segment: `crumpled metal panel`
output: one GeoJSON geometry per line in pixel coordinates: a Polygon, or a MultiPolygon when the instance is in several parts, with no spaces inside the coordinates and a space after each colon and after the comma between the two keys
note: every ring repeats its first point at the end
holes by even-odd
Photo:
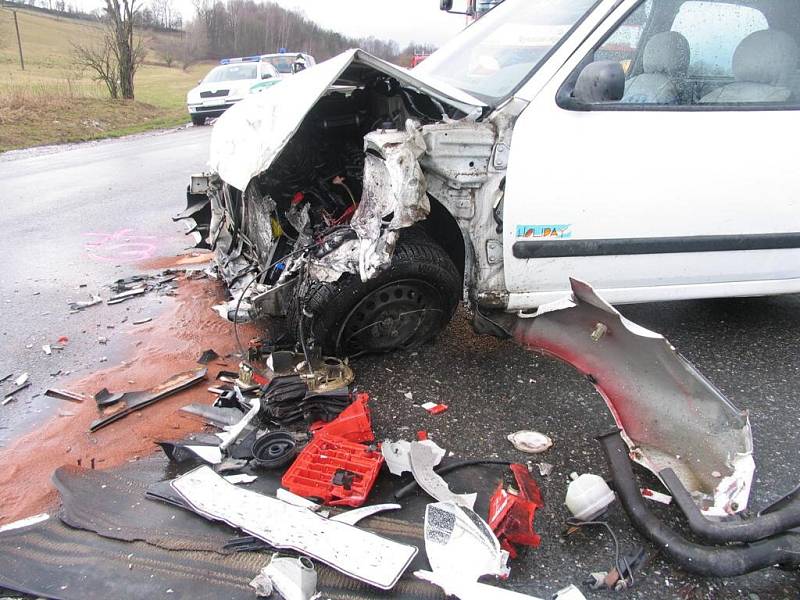
{"type": "Polygon", "coordinates": [[[352,49],[284,80],[260,94],[252,94],[226,111],[214,125],[210,147],[209,167],[227,183],[243,191],[252,178],[266,170],[296,132],[307,114],[332,85],[358,84],[381,73],[391,76],[402,83],[429,94],[466,112],[485,105],[481,101],[443,82],[434,81],[427,75],[421,76],[370,55],[362,50],[352,49]]]}
{"type": "Polygon", "coordinates": [[[535,314],[520,316],[513,328],[513,337],[525,347],[563,359],[588,376],[606,402],[630,449],[632,459],[657,474],[664,468],[671,467],[707,516],[724,516],[744,510],[747,505],[754,469],[752,435],[747,413],[739,410],[663,337],[628,320],[604,300],[586,283],[571,278],[572,293],[570,297],[540,307],[535,314]]]}

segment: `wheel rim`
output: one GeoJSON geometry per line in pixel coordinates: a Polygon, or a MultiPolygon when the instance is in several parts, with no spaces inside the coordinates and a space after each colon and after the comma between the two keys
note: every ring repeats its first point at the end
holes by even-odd
{"type": "Polygon", "coordinates": [[[405,349],[424,341],[434,334],[438,328],[444,312],[442,293],[428,282],[414,278],[391,282],[371,292],[358,302],[343,321],[337,332],[336,343],[337,352],[351,357],[366,353],[385,352],[398,349],[405,349]]]}

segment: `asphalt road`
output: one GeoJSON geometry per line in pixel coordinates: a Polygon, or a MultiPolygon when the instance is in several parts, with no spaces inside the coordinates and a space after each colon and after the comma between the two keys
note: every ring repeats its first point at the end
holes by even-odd
{"type": "MultiPolygon", "coordinates": [[[[104,357],[111,361],[118,347],[114,339],[119,311],[86,310],[70,315],[68,302],[88,300],[94,292],[108,298],[107,284],[140,270],[135,266],[144,260],[175,254],[192,243],[182,235],[184,225],[173,223],[169,217],[183,209],[188,175],[204,169],[211,128],[188,128],[121,139],[10,152],[0,155],[0,252],[4,259],[0,276],[0,375],[29,373],[30,386],[16,394],[14,401],[0,408],[0,445],[52,412],[59,403],[40,395],[47,387],[57,387],[59,379],[92,372],[104,357]],[[41,346],[56,343],[61,335],[70,338],[64,349],[46,357],[41,346]],[[109,344],[99,344],[98,338],[108,338],[109,344]]],[[[3,396],[13,388],[10,380],[0,385],[3,396]]]]}
{"type": "MultiPolygon", "coordinates": [[[[171,133],[0,157],[0,177],[3,202],[0,237],[5,259],[0,278],[2,346],[0,373],[30,371],[32,380],[47,380],[55,367],[90,372],[107,348],[96,343],[97,331],[111,331],[89,311],[68,315],[67,300],[78,299],[132,270],[131,254],[171,255],[186,246],[181,227],[168,220],[180,208],[187,174],[204,166],[209,129],[190,129],[171,133]],[[67,351],[45,358],[40,347],[61,335],[72,335],[67,351]],[[108,256],[103,252],[121,247],[124,255],[108,256]]],[[[569,583],[580,583],[589,572],[609,568],[613,546],[607,533],[593,530],[562,538],[566,510],[563,500],[570,471],[607,474],[594,435],[608,431],[613,424],[604,404],[591,385],[568,366],[523,350],[511,342],[475,336],[461,314],[439,340],[415,353],[362,358],[354,363],[359,386],[373,393],[373,417],[378,438],[410,439],[422,428],[442,446],[465,458],[499,457],[520,461],[530,458],[515,451],[504,436],[519,429],[536,429],[552,436],[556,445],[540,459],[556,465],[549,478],[539,478],[547,506],[535,518],[543,545],[513,562],[509,587],[544,597],[569,583]],[[449,411],[432,417],[418,405],[429,400],[448,403],[449,411]]],[[[625,316],[664,335],[739,407],[750,411],[755,443],[756,474],[751,504],[755,510],[796,485],[800,464],[796,439],[800,422],[798,340],[800,325],[800,296],[772,298],[696,301],[622,307],[625,316]]],[[[718,580],[690,577],[656,555],[637,575],[636,587],[622,594],[586,594],[590,598],[797,598],[799,574],[770,569],[736,579],[718,580]]],[[[0,409],[0,443],[30,425],[29,414],[52,412],[44,398],[23,397],[0,409]]],[[[633,530],[620,506],[614,508],[609,519],[626,552],[644,541],[633,530]]],[[[457,492],[478,491],[483,502],[492,490],[481,483],[481,489],[455,488],[457,492]]],[[[678,524],[674,509],[660,512],[678,524]]],[[[656,487],[654,480],[641,473],[643,482],[656,487]]]]}

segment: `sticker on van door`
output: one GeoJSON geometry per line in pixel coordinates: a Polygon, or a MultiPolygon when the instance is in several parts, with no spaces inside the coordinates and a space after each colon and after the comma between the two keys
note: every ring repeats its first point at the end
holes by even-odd
{"type": "Polygon", "coordinates": [[[543,225],[516,225],[516,237],[524,239],[537,239],[541,238],[560,239],[566,239],[571,238],[572,234],[571,229],[571,224],[547,224],[543,225]]]}

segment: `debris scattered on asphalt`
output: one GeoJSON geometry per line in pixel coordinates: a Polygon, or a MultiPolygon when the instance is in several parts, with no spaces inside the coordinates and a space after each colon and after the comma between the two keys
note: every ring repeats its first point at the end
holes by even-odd
{"type": "Polygon", "coordinates": [[[417,548],[387,539],[344,523],[333,521],[305,508],[292,505],[278,499],[256,493],[228,483],[207,466],[201,466],[179,477],[169,484],[193,512],[214,520],[221,520],[254,536],[279,549],[291,549],[320,561],[345,574],[385,590],[392,589],[417,553],[417,548]]]}
{"type": "Polygon", "coordinates": [[[433,415],[438,414],[444,412],[448,409],[448,405],[439,403],[430,402],[426,402],[421,405],[421,407],[433,415]]]}
{"type": "Polygon", "coordinates": [[[13,376],[13,373],[9,373],[1,377],[0,378],[0,383],[2,383],[4,382],[13,376]]]}
{"type": "MultiPolygon", "coordinates": [[[[103,300],[101,296],[95,294],[91,294],[90,300],[86,301],[71,302],[69,303],[70,311],[74,313],[85,309],[89,307],[97,305],[103,302],[103,300]]],[[[58,342],[61,343],[61,337],[58,342]]]]}
{"type": "Polygon", "coordinates": [[[297,557],[281,556],[277,553],[272,556],[270,563],[260,571],[250,584],[256,591],[257,595],[264,597],[270,596],[275,590],[285,600],[310,600],[317,595],[317,574],[312,562],[306,557],[297,557]]]}
{"type": "Polygon", "coordinates": [[[515,485],[506,487],[501,480],[490,499],[487,522],[497,537],[502,548],[509,553],[510,558],[516,558],[518,554],[515,544],[536,547],[540,546],[541,538],[533,529],[535,512],[544,505],[539,487],[531,477],[526,466],[521,464],[513,464],[509,467],[514,477],[515,485]]]}
{"type": "MultiPolygon", "coordinates": [[[[390,471],[393,475],[401,475],[406,472],[411,472],[410,453],[410,442],[403,440],[399,440],[395,443],[385,439],[381,446],[381,452],[390,471]]],[[[431,440],[423,440],[419,442],[428,445],[433,451],[435,456],[433,466],[436,467],[447,452],[431,440]]]]}
{"type": "MultiPolygon", "coordinates": [[[[113,402],[123,401],[125,405],[122,409],[93,421],[90,426],[90,431],[94,432],[132,413],[194,385],[206,378],[207,368],[183,372],[176,375],[149,391],[125,392],[113,402]]],[[[108,394],[108,389],[104,391],[108,394]]]]}
{"type": "Polygon", "coordinates": [[[672,496],[653,490],[649,488],[641,488],[641,493],[644,498],[666,505],[669,505],[672,501],[672,496]]]}
{"type": "Polygon", "coordinates": [[[552,438],[540,432],[527,430],[521,430],[508,435],[507,438],[518,451],[535,454],[544,452],[550,448],[553,444],[552,438]]]}
{"type": "Polygon", "coordinates": [[[153,320],[150,316],[146,318],[140,319],[132,321],[133,326],[134,325],[139,325],[147,323],[153,320]]]}
{"type": "Polygon", "coordinates": [[[52,351],[51,346],[46,344],[42,346],[42,349],[46,356],[47,354],[48,356],[52,354],[52,351]]]}
{"type": "Polygon", "coordinates": [[[206,364],[219,358],[219,356],[213,349],[205,350],[197,360],[197,363],[202,364],[206,364]]]}
{"type": "Polygon", "coordinates": [[[256,481],[257,477],[256,475],[240,474],[236,474],[232,475],[224,476],[224,479],[228,482],[234,484],[248,484],[256,481]]]}
{"type": "Polygon", "coordinates": [[[440,502],[448,502],[471,510],[474,506],[478,493],[460,494],[453,493],[444,479],[433,470],[441,459],[441,455],[426,442],[410,442],[409,456],[412,474],[417,484],[427,493],[440,502]]]}
{"type": "Polygon", "coordinates": [[[67,400],[73,402],[82,402],[86,399],[82,395],[68,390],[61,389],[49,388],[44,393],[44,395],[53,398],[67,400]]]}
{"type": "Polygon", "coordinates": [[[26,384],[29,380],[29,373],[26,372],[17,377],[14,382],[18,389],[19,388],[20,388],[26,384]]]}
{"type": "Polygon", "coordinates": [[[145,294],[147,290],[145,287],[131,289],[126,291],[115,295],[109,298],[106,302],[107,305],[113,305],[118,304],[127,300],[133,297],[145,294]]]}
{"type": "Polygon", "coordinates": [[[539,472],[542,477],[546,477],[550,475],[554,469],[554,465],[545,462],[536,463],[539,471],[539,472]]]}

